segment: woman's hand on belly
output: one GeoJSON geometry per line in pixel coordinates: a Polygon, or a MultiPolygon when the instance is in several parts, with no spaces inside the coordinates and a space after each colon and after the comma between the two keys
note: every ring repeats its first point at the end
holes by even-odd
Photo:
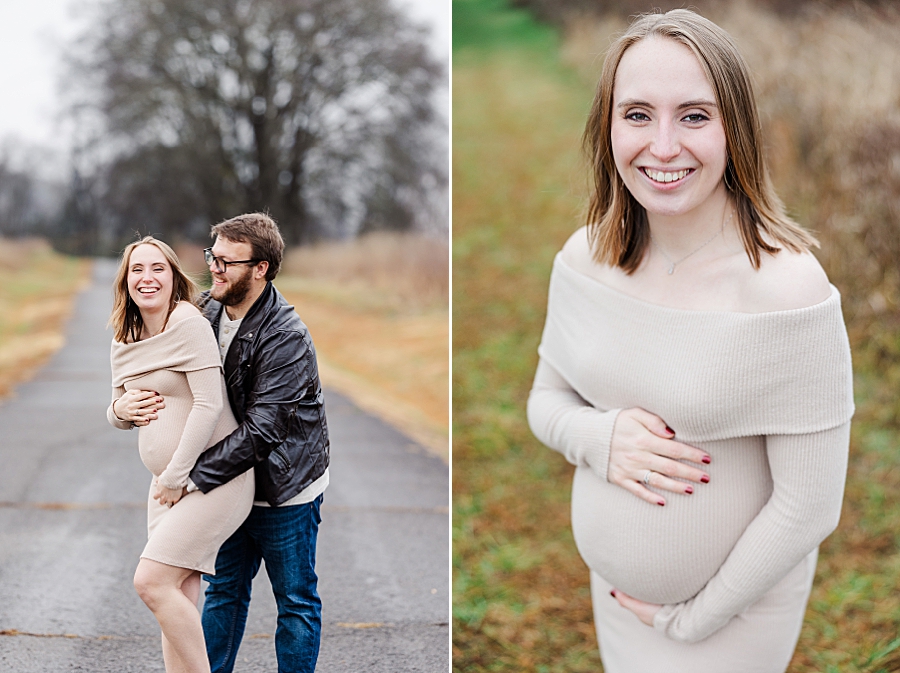
{"type": "Polygon", "coordinates": [[[631,611],[646,625],[653,627],[655,614],[663,607],[660,605],[649,603],[631,597],[619,590],[613,589],[611,594],[619,603],[623,607],[631,611]]]}
{"type": "Polygon", "coordinates": [[[675,434],[659,416],[639,408],[631,408],[620,412],[615,424],[610,445],[609,465],[607,475],[608,481],[623,488],[651,504],[665,505],[665,499],[650,490],[647,486],[680,494],[693,494],[693,486],[675,480],[676,477],[699,483],[707,483],[710,476],[701,470],[678,461],[685,460],[699,464],[712,462],[710,456],[700,449],[675,441],[675,434]]]}
{"type": "Polygon", "coordinates": [[[165,408],[165,401],[157,392],[140,390],[128,390],[113,403],[113,413],[122,421],[131,422],[136,426],[141,427],[149,425],[150,421],[158,419],[158,410],[165,408]]]}

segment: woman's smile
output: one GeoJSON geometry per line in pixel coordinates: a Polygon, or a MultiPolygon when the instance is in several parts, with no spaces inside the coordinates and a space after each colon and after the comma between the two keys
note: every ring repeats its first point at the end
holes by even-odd
{"type": "Polygon", "coordinates": [[[689,168],[678,171],[670,169],[668,170],[663,169],[641,168],[640,170],[653,182],[659,185],[668,185],[675,182],[679,182],[689,175],[694,170],[689,168]]]}

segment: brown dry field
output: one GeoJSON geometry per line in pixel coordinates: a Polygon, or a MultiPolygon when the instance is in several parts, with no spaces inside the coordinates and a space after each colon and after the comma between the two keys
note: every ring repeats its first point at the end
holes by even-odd
{"type": "Polygon", "coordinates": [[[34,239],[10,240],[0,238],[0,401],[9,396],[15,386],[26,380],[52,356],[63,343],[63,328],[71,312],[75,295],[89,280],[90,262],[57,255],[45,241],[34,239]]]}
{"type": "Polygon", "coordinates": [[[394,425],[447,461],[449,452],[449,398],[448,309],[434,309],[409,315],[397,314],[377,308],[336,303],[318,290],[322,285],[300,278],[287,276],[276,280],[277,287],[294,306],[309,328],[315,342],[323,384],[346,394],[360,406],[394,425]]]}

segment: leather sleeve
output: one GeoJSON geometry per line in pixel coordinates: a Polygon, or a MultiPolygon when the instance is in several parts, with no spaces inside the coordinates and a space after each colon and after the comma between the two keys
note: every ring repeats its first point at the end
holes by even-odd
{"type": "Polygon", "coordinates": [[[227,482],[268,459],[269,454],[287,438],[298,403],[306,397],[315,396],[314,353],[307,335],[294,330],[284,330],[266,336],[258,346],[245,375],[253,377],[242,422],[234,432],[202,453],[189,478],[205,493],[227,482]]]}

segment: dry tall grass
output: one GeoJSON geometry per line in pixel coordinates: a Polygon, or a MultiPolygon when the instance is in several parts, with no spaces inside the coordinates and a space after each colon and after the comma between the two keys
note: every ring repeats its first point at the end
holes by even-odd
{"type": "Polygon", "coordinates": [[[62,345],[64,323],[70,313],[74,296],[87,282],[90,262],[66,257],[54,253],[46,241],[39,239],[0,239],[0,399],[9,394],[15,385],[25,380],[62,345]]]}
{"type": "Polygon", "coordinates": [[[427,448],[446,459],[449,455],[449,254],[447,241],[414,234],[374,233],[349,241],[328,241],[288,251],[276,285],[306,321],[317,346],[323,383],[350,396],[360,407],[391,422],[427,448]]]}
{"type": "Polygon", "coordinates": [[[308,279],[338,284],[345,287],[365,288],[393,302],[397,308],[421,308],[447,305],[449,294],[449,254],[447,241],[421,235],[378,232],[347,241],[326,241],[310,246],[295,248],[289,251],[284,262],[284,273],[308,279]]]}

